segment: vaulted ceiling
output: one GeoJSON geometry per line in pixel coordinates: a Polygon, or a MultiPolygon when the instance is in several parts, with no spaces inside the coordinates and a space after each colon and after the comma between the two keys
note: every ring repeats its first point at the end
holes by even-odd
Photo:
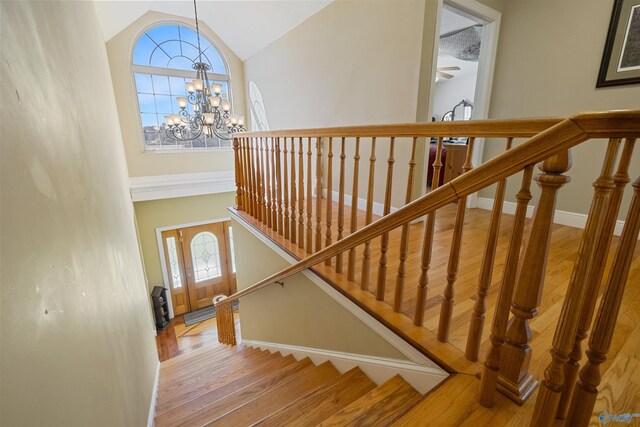
{"type": "MultiPolygon", "coordinates": [[[[198,13],[200,21],[206,23],[227,45],[241,60],[245,60],[283,35],[329,4],[334,0],[307,0],[285,1],[257,0],[236,0],[230,1],[198,0],[198,13]]],[[[193,19],[193,3],[189,1],[126,1],[95,1],[95,7],[106,42],[111,39],[137,19],[149,11],[155,11],[193,19]]]]}

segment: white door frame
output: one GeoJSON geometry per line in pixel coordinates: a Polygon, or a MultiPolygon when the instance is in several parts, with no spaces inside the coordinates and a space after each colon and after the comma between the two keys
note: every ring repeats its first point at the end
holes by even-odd
{"type": "Polygon", "coordinates": [[[155,229],[159,255],[160,257],[161,266],[163,277],[163,286],[169,291],[167,295],[169,311],[169,317],[173,319],[174,313],[172,304],[171,287],[171,282],[169,281],[169,277],[167,269],[167,263],[165,258],[163,241],[162,236],[163,231],[178,229],[201,225],[217,223],[231,220],[230,216],[216,219],[169,226],[161,227],[155,229]]]}
{"type": "MultiPolygon", "coordinates": [[[[487,119],[489,110],[491,93],[497,50],[501,17],[501,13],[475,0],[439,0],[439,17],[441,8],[445,5],[453,7],[463,14],[475,20],[479,20],[484,23],[481,44],[480,57],[484,59],[479,61],[474,99],[474,119],[487,119]]],[[[484,147],[484,138],[479,138],[475,140],[472,156],[472,162],[476,167],[482,163],[484,147]]],[[[434,38],[434,54],[431,81],[435,83],[435,73],[437,66],[439,43],[439,31],[436,30],[437,34],[434,38]]],[[[435,93],[435,84],[430,92],[429,109],[429,117],[433,116],[433,101],[435,93]]],[[[477,192],[468,197],[468,207],[477,207],[477,192]]],[[[426,183],[427,167],[425,167],[425,176],[423,180],[423,191],[426,191],[426,183]]],[[[428,149],[425,156],[428,164],[428,149]]]]}

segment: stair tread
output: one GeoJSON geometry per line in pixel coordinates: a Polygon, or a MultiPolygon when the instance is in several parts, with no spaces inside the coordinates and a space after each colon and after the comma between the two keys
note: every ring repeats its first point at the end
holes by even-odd
{"type": "Polygon", "coordinates": [[[262,427],[289,425],[315,425],[344,408],[375,388],[375,384],[360,368],[356,367],[322,386],[311,393],[296,400],[285,407],[265,418],[256,424],[262,427]]]}
{"type": "Polygon", "coordinates": [[[204,383],[208,383],[214,381],[219,377],[221,372],[234,370],[240,365],[249,366],[255,364],[260,364],[267,360],[274,358],[274,356],[268,352],[264,352],[248,358],[234,358],[225,363],[212,362],[210,366],[175,379],[172,382],[161,385],[158,389],[158,397],[161,402],[167,395],[172,396],[180,394],[182,390],[189,389],[194,389],[204,383]]]}
{"type": "Polygon", "coordinates": [[[310,369],[314,367],[310,359],[306,358],[296,362],[293,356],[290,355],[281,359],[289,361],[288,365],[272,367],[268,366],[252,375],[248,375],[217,389],[213,395],[206,395],[173,410],[155,424],[159,427],[166,425],[174,425],[184,426],[203,425],[209,422],[255,398],[290,376],[305,369],[310,369]]]}
{"type": "Polygon", "coordinates": [[[267,351],[256,353],[249,355],[238,355],[223,359],[216,360],[212,360],[207,363],[203,363],[196,369],[190,369],[177,375],[168,382],[164,382],[158,386],[158,395],[161,395],[171,390],[182,388],[189,384],[195,384],[204,380],[212,376],[216,372],[227,369],[232,369],[236,364],[244,362],[249,363],[256,363],[263,360],[276,357],[267,351]]]}
{"type": "Polygon", "coordinates": [[[161,370],[165,371],[169,371],[177,365],[184,365],[203,357],[216,357],[223,354],[229,354],[245,352],[248,348],[236,347],[227,347],[220,344],[212,345],[214,344],[207,344],[196,349],[190,350],[171,358],[161,362],[161,370]]]}
{"type": "MultiPolygon", "coordinates": [[[[249,373],[262,368],[265,365],[259,360],[252,359],[248,360],[240,360],[230,368],[219,371],[215,381],[202,382],[198,385],[191,387],[178,390],[171,394],[158,393],[157,406],[156,414],[160,414],[164,412],[203,395],[227,383],[235,380],[249,373]]],[[[265,359],[277,360],[280,358],[274,358],[266,354],[265,359]]]]}
{"type": "Polygon", "coordinates": [[[342,410],[322,422],[319,426],[370,425],[374,425],[378,426],[389,425],[420,399],[421,395],[403,379],[398,374],[342,410]]]}
{"type": "Polygon", "coordinates": [[[185,360],[168,368],[164,368],[162,365],[160,370],[162,379],[161,383],[173,380],[174,378],[181,377],[188,373],[204,368],[202,367],[210,366],[212,362],[226,363],[223,361],[238,357],[242,358],[249,357],[254,354],[259,354],[260,352],[253,349],[248,350],[225,352],[207,353],[201,354],[193,358],[185,360]]]}
{"type": "Polygon", "coordinates": [[[293,396],[304,396],[340,375],[336,368],[329,361],[320,365],[300,371],[280,382],[257,397],[205,425],[227,426],[234,427],[240,425],[249,425],[259,421],[290,402],[293,396]]]}

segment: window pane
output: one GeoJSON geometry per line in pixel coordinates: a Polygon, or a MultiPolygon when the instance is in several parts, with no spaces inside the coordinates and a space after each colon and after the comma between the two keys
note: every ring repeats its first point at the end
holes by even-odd
{"type": "Polygon", "coordinates": [[[144,113],[142,114],[141,115],[143,129],[149,126],[158,126],[157,118],[156,114],[151,114],[144,113]]]}
{"type": "Polygon", "coordinates": [[[152,94],[153,92],[152,78],[151,75],[138,73],[135,73],[135,80],[136,88],[138,93],[143,93],[152,94]]]}
{"type": "Polygon", "coordinates": [[[153,93],[157,94],[170,95],[169,85],[169,81],[167,76],[153,75],[153,93]]]}
{"type": "Polygon", "coordinates": [[[171,59],[168,63],[168,67],[173,69],[193,71],[192,64],[193,66],[193,61],[190,59],[183,56],[178,56],[171,59]]]}
{"type": "Polygon", "coordinates": [[[177,101],[170,96],[166,95],[156,95],[155,98],[156,103],[157,113],[163,115],[160,119],[160,122],[164,122],[164,114],[165,116],[173,113],[176,108],[177,111],[177,101]],[[175,108],[174,107],[175,103],[175,108]]]}
{"type": "Polygon", "coordinates": [[[171,278],[171,285],[176,289],[182,287],[182,279],[179,264],[177,253],[177,250],[174,237],[170,237],[166,239],[168,257],[169,255],[169,262],[171,278]]]}
{"type": "Polygon", "coordinates": [[[193,269],[196,283],[221,276],[221,271],[218,241],[215,235],[209,232],[202,232],[194,236],[190,243],[191,250],[193,269]]]}
{"type": "Polygon", "coordinates": [[[155,113],[156,109],[153,95],[139,94],[138,98],[140,110],[143,113],[155,113]]]}
{"type": "Polygon", "coordinates": [[[227,71],[221,56],[217,50],[213,47],[209,45],[209,48],[205,50],[203,49],[203,53],[207,59],[205,62],[209,63],[212,67],[212,72],[219,74],[227,74],[227,71]]]}
{"type": "Polygon", "coordinates": [[[151,39],[145,34],[141,36],[136,45],[134,49],[134,56],[133,63],[141,65],[149,65],[149,61],[151,53],[155,47],[155,45],[151,39]]]}
{"type": "Polygon", "coordinates": [[[147,35],[158,44],[162,43],[163,41],[170,40],[179,40],[179,31],[177,25],[162,25],[153,28],[146,32],[147,35]]]}
{"type": "Polygon", "coordinates": [[[173,77],[169,77],[171,95],[176,96],[185,96],[186,94],[185,78],[173,77]]]}
{"type": "Polygon", "coordinates": [[[171,58],[163,51],[157,47],[151,52],[151,56],[149,61],[149,65],[156,67],[167,67],[169,62],[171,58]]]}
{"type": "Polygon", "coordinates": [[[160,47],[163,51],[167,53],[169,57],[172,57],[181,55],[181,44],[179,40],[168,40],[160,43],[160,47]]]}

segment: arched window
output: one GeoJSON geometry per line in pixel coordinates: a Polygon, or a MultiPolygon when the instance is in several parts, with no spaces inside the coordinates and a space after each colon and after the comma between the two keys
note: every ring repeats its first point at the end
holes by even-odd
{"type": "Polygon", "coordinates": [[[196,283],[221,276],[221,264],[218,240],[214,234],[210,232],[200,232],[192,238],[190,247],[191,251],[193,270],[196,283]]]}
{"type": "MultiPolygon", "coordinates": [[[[192,64],[199,61],[197,35],[192,29],[180,24],[165,24],[151,28],[139,37],[134,47],[132,65],[144,138],[145,150],[197,149],[225,147],[231,147],[231,141],[226,141],[204,135],[193,141],[176,141],[166,136],[163,126],[165,116],[179,113],[176,97],[186,97],[187,93],[185,83],[197,77],[192,64]]],[[[200,41],[203,62],[211,66],[211,70],[208,75],[212,82],[221,84],[223,89],[221,96],[224,100],[230,98],[230,81],[227,66],[219,50],[201,34],[200,41]]],[[[187,107],[192,114],[190,103],[187,107]]]]}

